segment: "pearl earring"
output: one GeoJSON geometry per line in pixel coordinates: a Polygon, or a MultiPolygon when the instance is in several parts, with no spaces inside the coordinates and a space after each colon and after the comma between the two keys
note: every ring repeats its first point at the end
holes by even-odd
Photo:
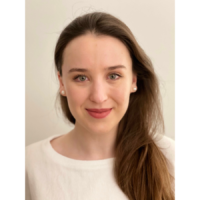
{"type": "Polygon", "coordinates": [[[134,89],[135,92],[137,89],[136,87],[132,89],[134,89]]]}
{"type": "Polygon", "coordinates": [[[64,92],[65,93],[63,89],[61,92],[64,96],[64,92]]]}

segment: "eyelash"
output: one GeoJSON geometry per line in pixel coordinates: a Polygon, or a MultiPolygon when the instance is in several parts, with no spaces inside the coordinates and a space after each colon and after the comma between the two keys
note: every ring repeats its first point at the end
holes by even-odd
{"type": "MultiPolygon", "coordinates": [[[[113,73],[108,76],[115,75],[119,76],[119,78],[115,79],[111,79],[111,80],[115,80],[114,81],[119,79],[121,77],[123,77],[121,75],[114,73],[113,73]]],[[[73,78],[75,80],[80,77],[85,76],[86,78],[86,75],[82,74],[80,74],[76,76],[73,78]]],[[[80,82],[85,82],[83,81],[77,81],[80,82]]]]}

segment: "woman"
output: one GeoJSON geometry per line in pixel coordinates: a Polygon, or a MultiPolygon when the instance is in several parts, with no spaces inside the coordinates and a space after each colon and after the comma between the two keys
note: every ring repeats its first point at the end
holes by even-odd
{"type": "Polygon", "coordinates": [[[160,97],[158,81],[151,62],[138,44],[130,30],[123,22],[108,13],[94,12],[79,17],[72,21],[62,32],[57,42],[55,50],[55,64],[60,85],[59,96],[63,114],[69,121],[75,125],[74,129],[67,134],[55,135],[26,147],[26,193],[27,199],[38,200],[68,199],[72,200],[85,199],[116,199],[144,200],[148,199],[157,200],[174,200],[174,141],[160,134],[164,132],[164,124],[160,104],[160,97]]]}

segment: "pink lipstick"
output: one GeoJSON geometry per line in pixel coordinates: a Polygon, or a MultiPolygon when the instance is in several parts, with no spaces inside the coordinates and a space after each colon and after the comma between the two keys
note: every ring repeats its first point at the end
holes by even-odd
{"type": "Polygon", "coordinates": [[[112,110],[112,108],[108,109],[86,109],[91,116],[95,118],[102,119],[100,118],[104,118],[109,115],[112,110]]]}

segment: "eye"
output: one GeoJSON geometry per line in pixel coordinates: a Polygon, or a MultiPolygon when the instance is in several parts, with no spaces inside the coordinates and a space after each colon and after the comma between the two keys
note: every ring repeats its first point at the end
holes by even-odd
{"type": "Polygon", "coordinates": [[[79,75],[75,77],[74,80],[78,80],[78,82],[82,82],[85,81],[86,77],[85,75],[79,75]],[[80,78],[80,79],[79,80],[79,78],[80,78]]]}
{"type": "Polygon", "coordinates": [[[120,75],[114,73],[109,75],[110,77],[114,77],[112,78],[110,79],[112,80],[116,80],[120,78],[115,78],[116,76],[121,77],[120,75]]]}
{"type": "MultiPolygon", "coordinates": [[[[76,82],[84,82],[85,81],[87,77],[84,75],[78,75],[73,79],[76,80],[78,81],[76,82]]],[[[109,79],[113,80],[117,80],[120,79],[115,77],[123,77],[118,74],[114,73],[109,75],[111,78],[109,79]]]]}

